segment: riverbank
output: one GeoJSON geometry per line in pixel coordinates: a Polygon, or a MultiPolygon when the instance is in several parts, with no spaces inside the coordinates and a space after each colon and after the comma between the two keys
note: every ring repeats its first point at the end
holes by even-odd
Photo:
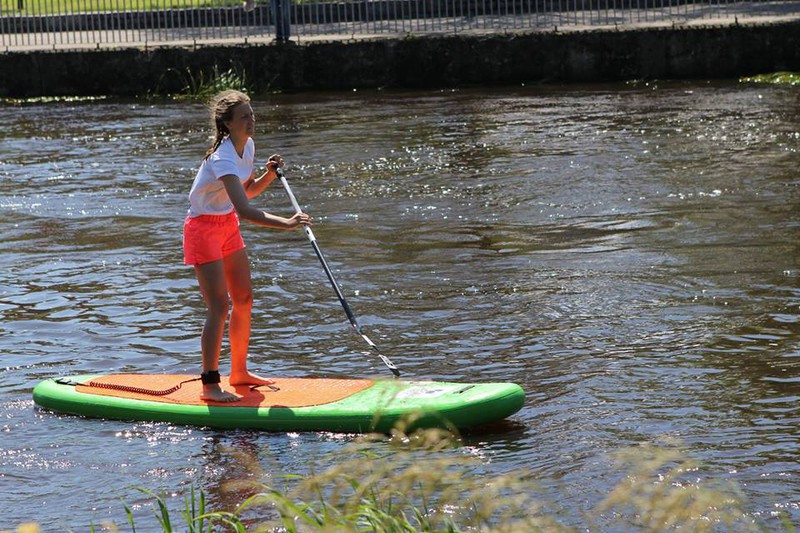
{"type": "Polygon", "coordinates": [[[694,27],[644,27],[579,31],[520,32],[348,40],[321,40],[298,43],[251,43],[247,44],[59,51],[33,50],[0,54],[0,97],[21,97],[72,95],[140,96],[153,93],[166,94],[181,91],[190,79],[206,78],[213,72],[232,68],[245,74],[256,91],[296,91],[392,88],[423,88],[551,82],[603,82],[636,79],[694,79],[731,78],[781,70],[800,70],[800,19],[743,25],[737,23],[694,27]]]}

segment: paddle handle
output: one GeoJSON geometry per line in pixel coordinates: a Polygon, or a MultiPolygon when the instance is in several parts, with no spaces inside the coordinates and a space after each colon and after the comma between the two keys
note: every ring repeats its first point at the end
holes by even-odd
{"type": "MultiPolygon", "coordinates": [[[[281,168],[277,166],[276,172],[287,194],[296,213],[302,212],[298,202],[289,185],[281,168]]],[[[316,239],[310,227],[306,225],[303,228],[312,245],[316,243],[316,239]]]]}
{"type": "MultiPolygon", "coordinates": [[[[318,245],[315,237],[310,227],[306,225],[303,228],[326,274],[336,293],[337,297],[342,305],[349,320],[354,329],[361,334],[361,329],[357,322],[356,318],[346,301],[318,245]]],[[[276,172],[291,202],[293,207],[297,213],[302,212],[298,202],[286,179],[282,169],[278,168],[276,172]]]]}

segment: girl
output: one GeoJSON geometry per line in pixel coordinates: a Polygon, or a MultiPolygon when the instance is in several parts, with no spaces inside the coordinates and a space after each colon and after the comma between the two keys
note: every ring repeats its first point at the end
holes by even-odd
{"type": "Polygon", "coordinates": [[[238,401],[240,397],[220,387],[219,363],[222,340],[231,302],[229,337],[231,353],[231,372],[229,381],[232,386],[270,384],[269,380],[247,371],[247,358],[251,325],[252,296],[250,268],[244,242],[239,230],[239,220],[243,219],[262,226],[286,230],[312,224],[308,214],[298,212],[288,219],[261,211],[250,205],[249,200],[261,194],[277,176],[276,169],[284,165],[281,156],[276,154],[269,158],[264,174],[256,179],[254,171],[254,135],[255,118],[248,95],[230,89],[219,94],[211,101],[211,114],[215,132],[215,138],[200,167],[189,194],[190,206],[184,225],[183,245],[185,264],[194,266],[200,289],[207,307],[207,314],[201,337],[203,399],[224,402],[238,401]]]}

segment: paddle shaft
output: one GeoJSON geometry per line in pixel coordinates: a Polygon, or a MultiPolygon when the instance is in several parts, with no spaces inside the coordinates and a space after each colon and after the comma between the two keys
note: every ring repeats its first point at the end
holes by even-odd
{"type": "MultiPolygon", "coordinates": [[[[375,344],[363,331],[350,307],[340,289],[332,272],[327,263],[317,242],[313,232],[309,226],[305,225],[303,228],[326,274],[329,281],[335,292],[337,297],[345,312],[351,325],[354,329],[367,343],[383,362],[392,372],[395,376],[399,376],[400,372],[388,357],[384,356],[375,344]]],[[[296,212],[301,212],[301,209],[284,175],[282,169],[278,168],[277,174],[296,212]]]]}

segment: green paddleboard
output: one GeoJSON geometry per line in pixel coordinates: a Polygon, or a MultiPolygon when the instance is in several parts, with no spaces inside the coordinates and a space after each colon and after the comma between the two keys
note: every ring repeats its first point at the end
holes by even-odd
{"type": "Polygon", "coordinates": [[[245,386],[231,387],[224,377],[222,387],[241,396],[241,401],[233,403],[206,402],[200,399],[201,385],[196,376],[157,374],[108,374],[75,376],[45,380],[34,387],[33,398],[37,405],[57,412],[96,418],[145,421],[164,421],[178,424],[226,428],[243,428],[282,432],[287,431],[386,432],[402,420],[414,427],[472,428],[509,417],[523,407],[525,394],[521,387],[512,383],[463,383],[419,381],[310,378],[275,378],[272,385],[253,388],[245,386]]]}

